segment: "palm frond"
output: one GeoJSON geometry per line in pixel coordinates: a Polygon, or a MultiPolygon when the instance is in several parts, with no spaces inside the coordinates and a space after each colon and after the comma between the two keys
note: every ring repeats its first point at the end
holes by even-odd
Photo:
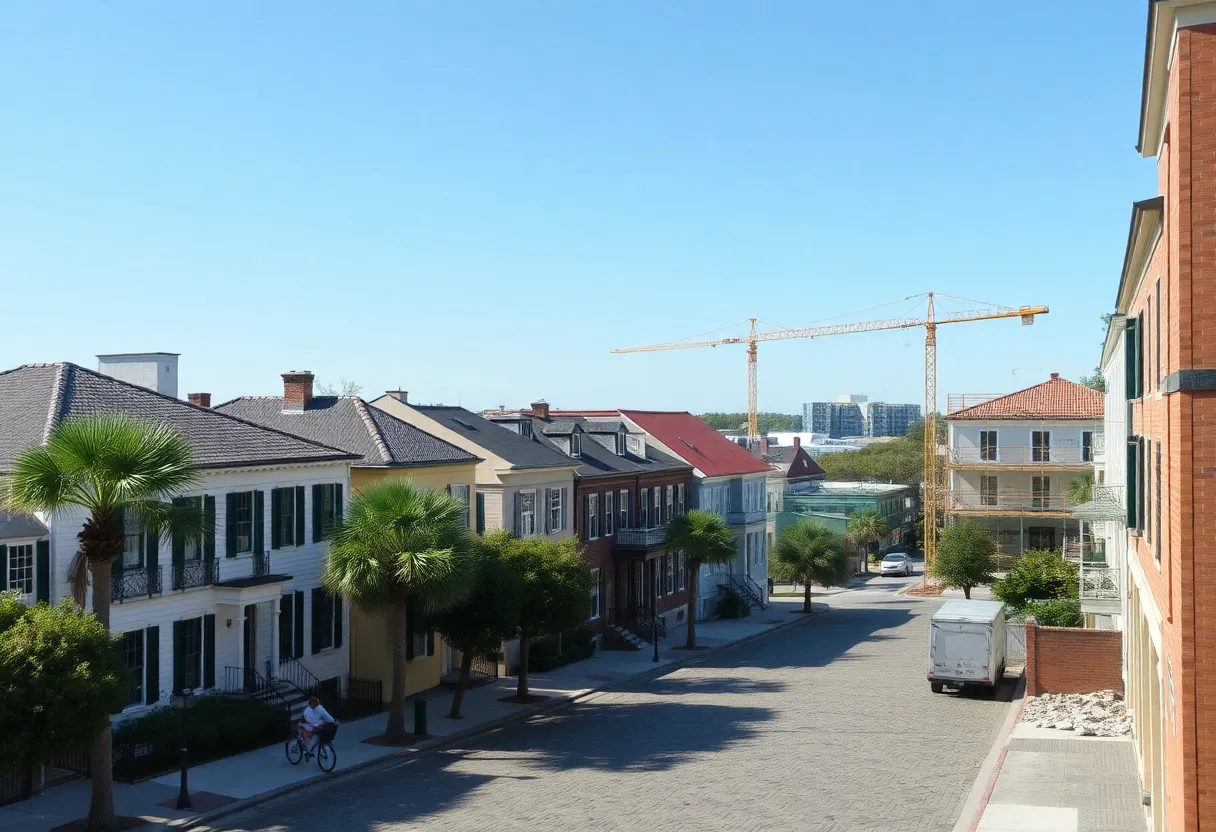
{"type": "Polygon", "coordinates": [[[89,571],[87,559],[79,550],[73,558],[68,568],[68,582],[71,595],[76,604],[83,608],[86,600],[89,583],[89,571]]]}
{"type": "Polygon", "coordinates": [[[804,519],[782,530],[771,553],[773,571],[778,577],[804,584],[816,584],[827,587],[839,584],[848,578],[847,554],[845,550],[843,536],[817,521],[804,519]]]}
{"type": "Polygon", "coordinates": [[[683,551],[689,562],[699,564],[723,564],[731,562],[737,556],[737,543],[735,535],[723,518],[714,513],[698,510],[692,510],[683,515],[674,517],[669,521],[665,532],[664,543],[668,549],[683,551]]]}

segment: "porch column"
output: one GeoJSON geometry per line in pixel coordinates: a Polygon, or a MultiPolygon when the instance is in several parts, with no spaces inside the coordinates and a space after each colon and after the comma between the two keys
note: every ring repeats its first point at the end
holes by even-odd
{"type": "Polygon", "coordinates": [[[274,678],[277,674],[280,660],[279,651],[280,647],[278,634],[279,630],[280,598],[275,598],[270,601],[271,617],[271,657],[270,678],[274,678]]]}
{"type": "Polygon", "coordinates": [[[246,618],[243,613],[244,608],[240,606],[241,613],[237,618],[238,651],[237,654],[237,667],[242,671],[242,678],[247,668],[247,658],[245,655],[245,634],[246,618]]]}

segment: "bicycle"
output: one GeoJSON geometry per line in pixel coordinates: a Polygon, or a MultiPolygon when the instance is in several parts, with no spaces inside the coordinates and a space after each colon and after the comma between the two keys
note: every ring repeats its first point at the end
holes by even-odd
{"type": "Polygon", "coordinates": [[[294,734],[286,743],[285,750],[288,761],[293,765],[298,765],[301,761],[315,757],[320,770],[325,773],[331,772],[336,765],[337,753],[332,743],[337,734],[337,723],[327,723],[319,727],[315,734],[316,742],[315,751],[308,751],[299,732],[298,722],[294,734]]]}

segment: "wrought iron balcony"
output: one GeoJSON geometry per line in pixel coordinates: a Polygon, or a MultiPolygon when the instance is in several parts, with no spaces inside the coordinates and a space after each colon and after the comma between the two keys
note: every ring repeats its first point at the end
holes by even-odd
{"type": "Polygon", "coordinates": [[[148,568],[144,567],[126,569],[112,575],[111,601],[115,603],[161,594],[162,590],[162,567],[157,566],[148,568]]]}
{"type": "Polygon", "coordinates": [[[270,565],[270,552],[266,551],[262,553],[253,553],[252,560],[252,573],[253,577],[262,577],[271,574],[270,565]]]}
{"type": "Polygon", "coordinates": [[[766,520],[766,513],[764,509],[759,509],[750,511],[734,511],[728,512],[726,519],[728,524],[737,525],[742,525],[760,522],[766,520]]]}
{"type": "Polygon", "coordinates": [[[640,529],[616,529],[616,546],[626,548],[655,548],[662,545],[666,530],[665,526],[640,529]]]}
{"type": "Polygon", "coordinates": [[[1083,468],[1094,464],[1097,459],[1097,450],[1101,434],[1094,434],[1094,445],[1088,446],[1073,444],[1063,445],[1015,446],[999,445],[995,447],[967,446],[948,448],[947,463],[954,467],[977,468],[1029,468],[1033,469],[1054,467],[1083,468]]]}
{"type": "Polygon", "coordinates": [[[1073,507],[1073,516],[1078,519],[1092,522],[1117,521],[1126,519],[1126,510],[1123,497],[1123,487],[1115,485],[1094,485],[1091,490],[1090,499],[1073,507]]]}
{"type": "Polygon", "coordinates": [[[1117,601],[1121,600],[1120,570],[1104,561],[1098,562],[1089,562],[1082,560],[1080,567],[1080,589],[1079,593],[1081,601],[1117,601]]]}
{"type": "Polygon", "coordinates": [[[219,567],[217,561],[196,561],[188,562],[180,566],[174,566],[172,570],[172,590],[181,590],[212,585],[219,581],[219,567]]]}

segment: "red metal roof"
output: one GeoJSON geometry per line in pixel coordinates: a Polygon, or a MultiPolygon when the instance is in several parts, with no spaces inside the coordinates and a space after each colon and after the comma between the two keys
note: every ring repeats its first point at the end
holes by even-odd
{"type": "Polygon", "coordinates": [[[1007,419],[1011,420],[1032,419],[1036,420],[1049,419],[1099,420],[1103,417],[1104,405],[1104,394],[1092,388],[1060,378],[1057,374],[1052,374],[1052,378],[1047,381],[1023,390],[998,397],[989,401],[948,414],[946,419],[953,420],[1007,419]]]}
{"type": "Polygon", "coordinates": [[[746,449],[731,441],[697,417],[687,412],[666,412],[622,410],[621,414],[635,423],[685,461],[694,466],[706,477],[767,473],[771,470],[768,463],[756,457],[746,449]]]}

